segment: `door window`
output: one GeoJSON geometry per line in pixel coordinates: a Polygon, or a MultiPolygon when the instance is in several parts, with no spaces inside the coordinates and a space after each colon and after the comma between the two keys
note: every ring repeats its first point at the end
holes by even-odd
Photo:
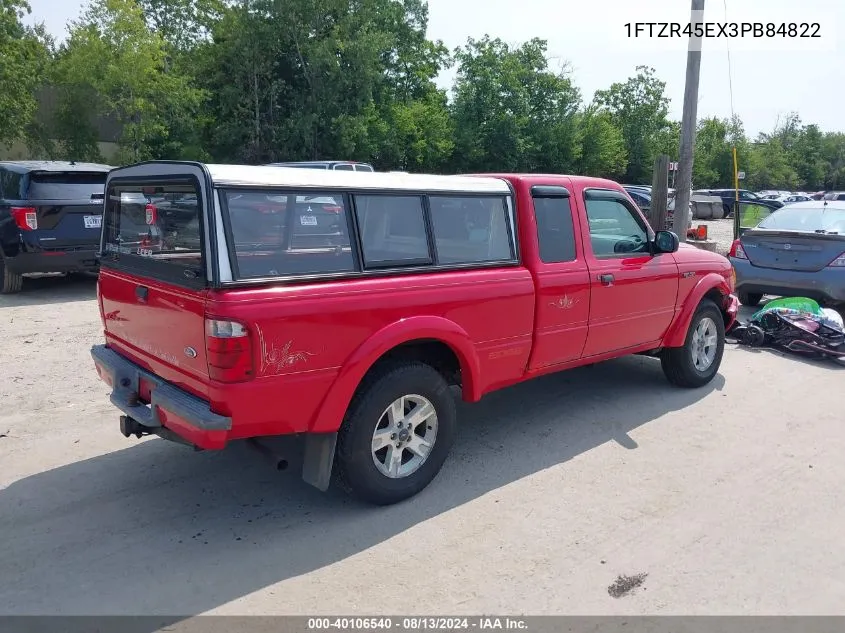
{"type": "Polygon", "coordinates": [[[544,263],[554,263],[572,261],[576,260],[576,250],[573,224],[569,198],[561,197],[551,198],[535,197],[533,201],[537,226],[540,257],[544,263]]]}
{"type": "Polygon", "coordinates": [[[587,192],[585,198],[591,243],[594,255],[598,257],[616,257],[633,253],[649,253],[648,233],[639,216],[619,199],[611,195],[587,192]]]}

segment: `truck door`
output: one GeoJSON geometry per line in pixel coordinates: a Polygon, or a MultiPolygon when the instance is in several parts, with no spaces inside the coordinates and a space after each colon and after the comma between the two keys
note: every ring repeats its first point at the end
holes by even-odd
{"type": "Polygon", "coordinates": [[[644,218],[631,202],[619,191],[603,189],[584,189],[582,197],[587,225],[582,228],[591,289],[590,300],[589,331],[583,355],[588,357],[660,341],[672,321],[675,311],[679,281],[679,271],[673,256],[669,254],[652,255],[649,242],[652,234],[644,218]]]}
{"type": "Polygon", "coordinates": [[[531,370],[575,360],[581,357],[586,339],[590,301],[590,289],[589,272],[585,263],[580,230],[577,214],[573,215],[569,190],[562,186],[533,186],[530,190],[539,248],[539,264],[535,270],[536,305],[535,341],[529,365],[531,370]]]}

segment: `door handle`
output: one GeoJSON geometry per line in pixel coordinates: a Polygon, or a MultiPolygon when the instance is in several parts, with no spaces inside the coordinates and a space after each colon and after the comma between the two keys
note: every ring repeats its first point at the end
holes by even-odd
{"type": "Polygon", "coordinates": [[[612,285],[615,278],[613,274],[601,274],[597,277],[603,285],[612,285]]]}
{"type": "Polygon", "coordinates": [[[146,302],[148,298],[148,288],[145,286],[137,286],[135,292],[137,298],[142,302],[146,302]]]}

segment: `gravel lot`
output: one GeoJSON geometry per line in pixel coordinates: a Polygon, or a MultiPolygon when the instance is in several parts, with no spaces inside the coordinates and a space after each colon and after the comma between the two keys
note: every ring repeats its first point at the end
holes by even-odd
{"type": "Polygon", "coordinates": [[[733,218],[718,220],[693,220],[693,226],[700,224],[704,224],[708,226],[708,237],[717,242],[717,252],[726,256],[730,248],[733,241],[733,233],[734,229],[733,222],[733,218]]]}
{"type": "Polygon", "coordinates": [[[653,359],[628,358],[540,379],[493,395],[474,406],[462,406],[462,427],[453,455],[434,484],[411,502],[388,508],[363,507],[334,492],[323,494],[302,485],[294,475],[276,473],[244,447],[200,454],[157,439],[123,439],[105,387],[96,380],[88,349],[102,337],[92,280],[44,279],[28,283],[24,294],[0,299],[0,402],[0,614],[478,614],[845,614],[845,549],[841,545],[845,511],[845,472],[841,369],[729,346],[720,374],[709,387],[687,392],[669,387],[653,359]]]}

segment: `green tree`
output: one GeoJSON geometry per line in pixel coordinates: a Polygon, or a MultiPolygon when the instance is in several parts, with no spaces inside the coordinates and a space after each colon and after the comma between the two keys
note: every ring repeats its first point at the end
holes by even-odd
{"type": "Polygon", "coordinates": [[[142,10],[144,18],[149,28],[157,33],[174,53],[184,53],[192,50],[206,40],[213,25],[220,19],[225,7],[223,0],[136,0],[142,10]]]}
{"type": "Polygon", "coordinates": [[[693,182],[695,188],[713,188],[734,187],[734,168],[733,151],[736,147],[739,170],[747,171],[748,145],[742,122],[737,115],[731,119],[721,119],[714,117],[702,119],[698,124],[696,140],[696,152],[693,170],[693,182]]]}
{"type": "Polygon", "coordinates": [[[668,109],[669,101],[665,94],[666,84],[655,76],[654,69],[644,66],[638,66],[636,76],[629,78],[625,83],[614,83],[606,90],[596,91],[595,104],[610,113],[614,122],[622,132],[627,147],[629,160],[624,179],[630,182],[651,182],[654,158],[662,151],[672,155],[676,152],[669,152],[668,141],[674,139],[673,128],[668,119],[668,109]]]}
{"type": "Polygon", "coordinates": [[[789,155],[781,139],[761,134],[756,143],[752,145],[748,161],[750,169],[748,177],[748,185],[755,189],[782,189],[791,190],[797,187],[799,176],[790,164],[789,155]]]}
{"type": "Polygon", "coordinates": [[[578,153],[576,118],[580,95],[566,71],[551,71],[547,59],[547,45],[544,40],[534,39],[514,49],[501,40],[485,37],[480,40],[470,39],[466,45],[455,52],[458,69],[454,90],[453,118],[456,131],[454,165],[458,171],[532,171],[565,172],[574,168],[578,153]]]}
{"type": "Polygon", "coordinates": [[[81,19],[71,24],[69,39],[59,52],[57,63],[59,77],[67,95],[71,95],[63,106],[78,113],[80,120],[85,120],[85,111],[80,112],[77,107],[79,95],[94,93],[98,96],[91,102],[100,116],[113,114],[122,127],[120,143],[122,161],[131,162],[153,158],[184,158],[183,148],[171,143],[170,125],[175,121],[195,116],[202,101],[202,94],[192,86],[187,78],[172,72],[165,72],[166,51],[162,37],[147,27],[142,10],[135,0],[93,0],[81,19]]]}
{"type": "Polygon", "coordinates": [[[822,155],[825,167],[825,172],[823,188],[827,190],[845,190],[845,133],[831,132],[824,135],[822,141],[822,155]]]}
{"type": "Polygon", "coordinates": [[[0,143],[9,144],[26,139],[28,130],[33,123],[37,107],[35,95],[36,89],[42,84],[46,67],[49,59],[49,41],[42,27],[31,28],[23,25],[22,18],[30,13],[30,8],[26,0],[0,0],[0,143]]]}
{"type": "Polygon", "coordinates": [[[444,140],[445,95],[434,86],[434,79],[449,59],[443,44],[426,40],[427,10],[421,0],[374,0],[352,3],[341,0],[292,0],[284,5],[270,0],[233,3],[211,30],[211,41],[197,50],[197,79],[211,96],[210,109],[214,125],[206,128],[207,145],[214,156],[249,162],[334,158],[375,160],[382,167],[420,168],[444,162],[435,156],[449,151],[451,143],[444,140]]]}
{"type": "Polygon", "coordinates": [[[578,138],[579,148],[575,171],[580,174],[615,179],[621,179],[627,169],[627,155],[624,138],[621,131],[614,123],[609,113],[597,110],[594,106],[588,106],[578,117],[578,138]]]}
{"type": "Polygon", "coordinates": [[[801,128],[792,148],[792,162],[799,178],[798,184],[801,189],[813,191],[823,188],[828,165],[823,156],[823,134],[817,125],[813,124],[801,128]]]}

